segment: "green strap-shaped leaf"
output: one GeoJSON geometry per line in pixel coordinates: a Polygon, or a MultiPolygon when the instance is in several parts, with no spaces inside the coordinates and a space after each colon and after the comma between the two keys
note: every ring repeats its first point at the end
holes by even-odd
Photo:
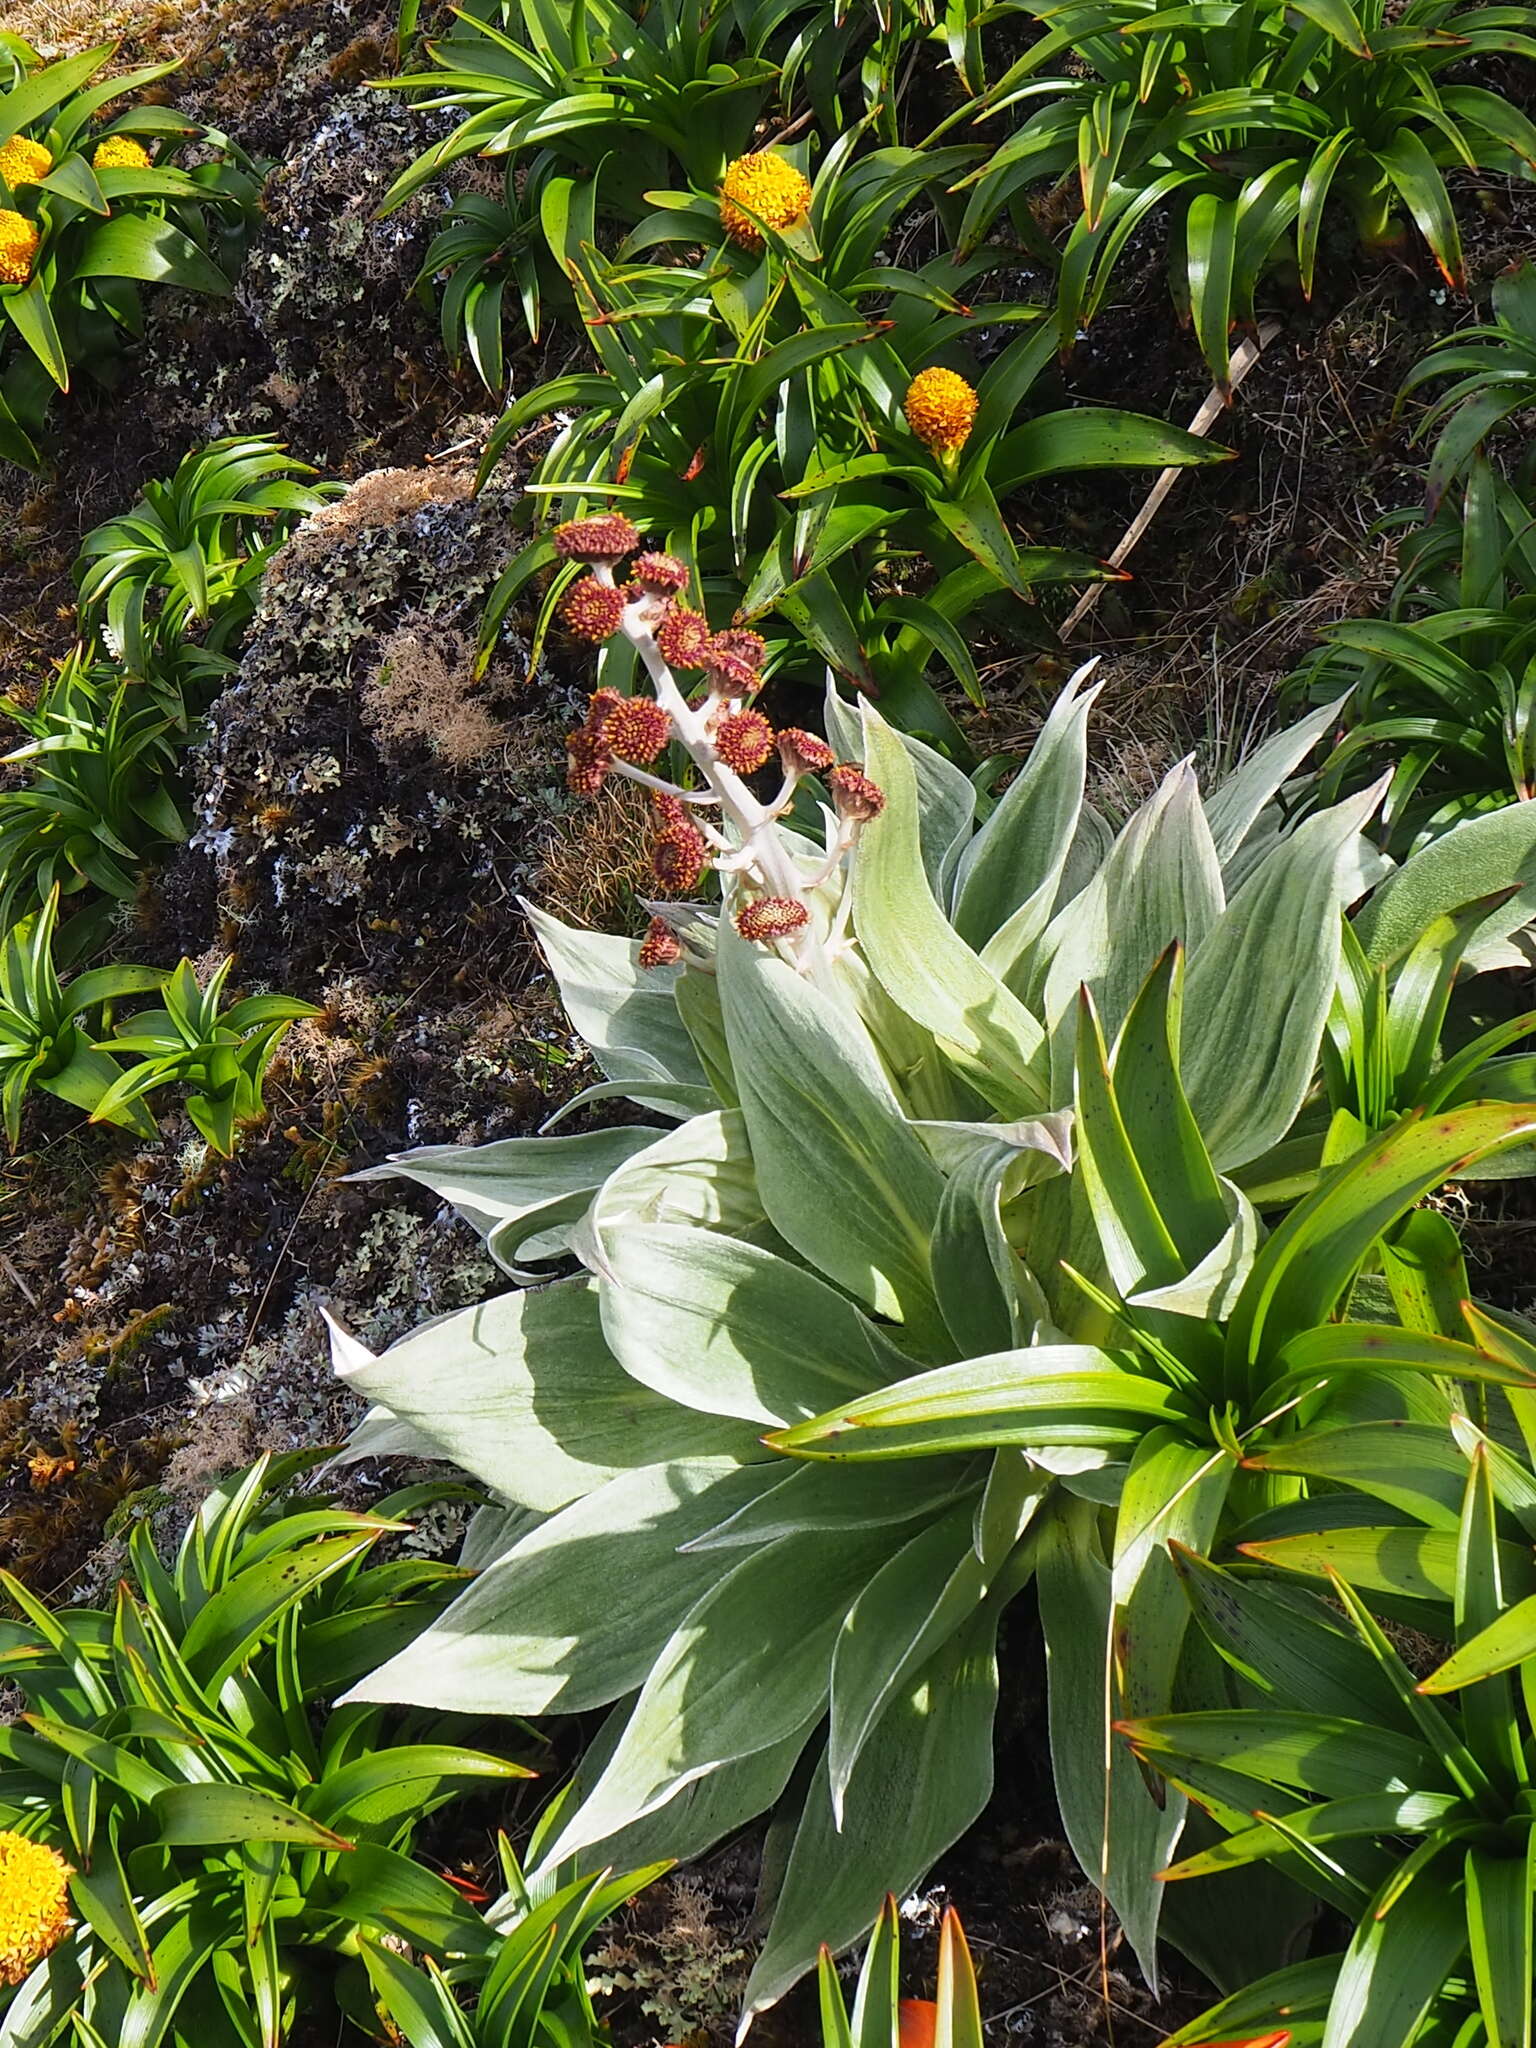
{"type": "Polygon", "coordinates": [[[68,391],[70,384],[69,360],[52,311],[47,284],[43,276],[36,274],[24,288],[0,294],[0,306],[35,357],[61,391],[68,391]]]}
{"type": "Polygon", "coordinates": [[[224,1679],[257,1647],[276,1616],[358,1560],[377,1542],[377,1531],[369,1529],[360,1534],[321,1540],[288,1555],[279,1555],[241,1571],[211,1597],[194,1618],[183,1639],[181,1651],[191,1671],[216,1694],[224,1679]]]}
{"type": "Polygon", "coordinates": [[[217,297],[228,297],[233,289],[229,278],[189,236],[170,221],[130,213],[117,216],[89,229],[73,261],[71,276],[76,280],[124,278],[168,284],[217,297]]]}
{"type": "Polygon", "coordinates": [[[1409,2042],[1467,1947],[1465,1910],[1448,1871],[1433,1864],[1418,1870],[1409,1884],[1365,1915],[1343,1959],[1325,2027],[1322,2048],[1363,2048],[1364,2042],[1409,2042]]]}
{"type": "Polygon", "coordinates": [[[1426,1693],[1445,1693],[1476,1684],[1497,1672],[1513,1669],[1536,1655],[1536,1594],[1511,1606],[1484,1629],[1468,1638],[1420,1684],[1426,1693]]]}
{"type": "Polygon", "coordinates": [[[1467,1852],[1465,1867],[1465,1912],[1474,1977],[1489,2042],[1495,2048],[1531,2048],[1533,2017],[1532,1989],[1536,1960],[1533,1956],[1532,1901],[1536,1894],[1536,1834],[1528,1832],[1524,1857],[1501,1856],[1476,1847],[1467,1852]]]}
{"type": "Polygon", "coordinates": [[[1240,218],[1238,201],[1213,192],[1199,191],[1191,198],[1186,215],[1186,270],[1191,310],[1200,347],[1217,388],[1225,394],[1229,389],[1233,278],[1240,218]]]}
{"type": "Polygon", "coordinates": [[[161,1838],[167,1844],[209,1846],[252,1841],[273,1842],[332,1851],[351,1849],[352,1843],[283,1800],[254,1786],[217,1783],[197,1783],[169,1787],[156,1798],[155,1807],[161,1838]]]}
{"type": "Polygon", "coordinates": [[[1292,1339],[1325,1323],[1376,1239],[1416,1203],[1466,1165],[1536,1132],[1536,1105],[1474,1104],[1430,1118],[1407,1116],[1333,1172],[1316,1192],[1292,1210],[1261,1251],[1228,1326],[1229,1355],[1255,1361],[1272,1359],[1292,1339]]]}
{"type": "Polygon", "coordinates": [[[1183,1406],[1169,1388],[1147,1375],[1117,1370],[1109,1356],[1087,1345],[1041,1345],[941,1367],[843,1405],[801,1425],[774,1433],[764,1440],[774,1448],[801,1457],[831,1459],[889,1459],[984,1448],[1072,1445],[1114,1446],[1138,1441],[1152,1422],[1183,1420],[1183,1406]]]}
{"type": "Polygon", "coordinates": [[[1233,2048],[1240,2038],[1244,2048],[1291,2048],[1293,2024],[1320,2027],[1331,1997],[1341,1958],[1333,1954],[1286,1966],[1225,1999],[1163,2041],[1162,2048],[1233,2048]]]}
{"type": "Polygon", "coordinates": [[[1335,1799],[1446,1788],[1435,1759],[1423,1742],[1355,1720],[1297,1713],[1267,1706],[1261,1712],[1243,1708],[1152,1717],[1127,1723],[1123,1731],[1138,1751],[1156,1759],[1165,1757],[1207,1761],[1266,1784],[1335,1799]]]}

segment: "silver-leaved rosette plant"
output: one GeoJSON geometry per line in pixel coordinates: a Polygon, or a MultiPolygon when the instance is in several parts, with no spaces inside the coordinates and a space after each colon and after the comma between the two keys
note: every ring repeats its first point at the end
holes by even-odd
{"type": "Polygon", "coordinates": [[[1267,1966],[1307,1908],[1299,1893],[1176,1917],[1156,1879],[1189,1822],[1181,1794],[1153,1791],[1110,1723],[1166,1712],[1201,1681],[1168,1542],[1208,1553],[1249,1525],[1305,1515],[1304,1483],[1246,1465],[1266,1445],[1400,1413],[1448,1412],[1454,1380],[1524,1380],[1422,1300],[1460,1299],[1466,1276],[1416,1204],[1452,1175],[1528,1164],[1536,1089],[1513,1045],[1531,1019],[1441,1037],[1474,972],[1515,959],[1536,904],[1536,805],[1464,823],[1393,868],[1368,837],[1380,789],[1319,809],[1304,768],[1333,707],[1273,736],[1209,794],[1185,761],[1116,829],[1086,799],[1089,671],[1066,683],[1026,761],[994,802],[947,759],[829,690],[825,737],[775,732],[754,704],[762,645],[686,606],[687,565],[639,547],[629,522],[611,514],[560,529],[562,553],[592,565],[566,601],[572,625],[639,658],[652,694],[599,689],[571,748],[573,786],[593,795],[615,774],[651,789],[659,898],[644,942],[580,930],[528,909],[571,1022],[605,1078],[577,1102],[623,1102],[612,1128],[406,1153],[378,1170],[428,1186],[475,1227],[513,1285],[500,1297],[429,1324],[376,1358],[338,1328],[336,1368],[373,1405],[353,1452],[428,1451],[470,1471],[494,1497],[471,1533],[475,1579],[440,1619],[352,1695],[485,1715],[611,1712],[543,1842],[543,1871],[696,1855],[762,1814],[775,1817],[763,1878],[772,1921],[746,1995],[750,2016],[917,1882],[990,1797],[1001,1617],[1032,1586],[1048,1650],[1052,1761],[1067,1831],[1155,1984],[1158,1922],[1223,1984],[1267,1966]],[[766,799],[747,781],[777,756],[783,778],[766,799]]]}

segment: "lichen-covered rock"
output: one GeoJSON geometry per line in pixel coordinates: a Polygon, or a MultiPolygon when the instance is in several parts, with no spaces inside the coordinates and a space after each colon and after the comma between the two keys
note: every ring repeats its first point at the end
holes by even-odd
{"type": "Polygon", "coordinates": [[[210,928],[239,951],[246,976],[284,975],[310,992],[346,972],[366,971],[373,989],[411,989],[431,972],[451,991],[463,969],[484,988],[488,948],[504,948],[496,968],[506,991],[527,953],[514,896],[525,888],[550,820],[570,807],[561,785],[561,737],[576,700],[543,672],[528,680],[526,647],[512,640],[483,683],[474,679],[470,656],[484,595],[510,551],[505,497],[468,498],[464,476],[437,471],[368,476],[302,531],[270,568],[235,679],[213,710],[208,741],[192,756],[194,833],[160,900],[180,942],[206,944],[210,928]],[[431,651],[430,686],[441,700],[429,723],[404,718],[399,681],[381,694],[377,677],[388,656],[398,664],[414,637],[431,651]],[[465,754],[462,728],[482,735],[483,747],[465,754]],[[445,752],[437,732],[458,737],[445,752]]]}

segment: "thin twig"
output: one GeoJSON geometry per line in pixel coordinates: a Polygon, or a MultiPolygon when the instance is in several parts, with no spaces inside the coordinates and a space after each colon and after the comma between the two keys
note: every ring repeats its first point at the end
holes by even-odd
{"type": "MultiPolygon", "coordinates": [[[[1232,354],[1227,395],[1214,385],[1187,429],[1194,436],[1205,437],[1227,408],[1231,391],[1235,391],[1258,359],[1264,347],[1281,331],[1279,322],[1264,322],[1256,336],[1245,339],[1232,354]]],[[[1182,472],[1181,467],[1171,466],[1162,471],[1143,504],[1108,560],[1110,568],[1120,568],[1141,539],[1182,472]]],[[[1094,610],[1105,586],[1101,583],[1093,585],[1078,602],[1060,630],[1060,639],[1065,643],[1085,618],[1094,610]]]]}

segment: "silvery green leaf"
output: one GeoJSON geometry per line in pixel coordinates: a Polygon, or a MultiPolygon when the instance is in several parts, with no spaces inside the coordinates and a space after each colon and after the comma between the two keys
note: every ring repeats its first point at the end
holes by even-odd
{"type": "Polygon", "coordinates": [[[494,1562],[408,1647],[352,1690],[349,1700],[429,1705],[441,1712],[499,1715],[581,1711],[609,1704],[642,1684],[677,1625],[719,1576],[718,1559],[679,1552],[689,1538],[718,1523],[781,1476],[777,1462],[748,1465],[729,1455],[673,1461],[622,1474],[544,1521],[494,1562]]]}
{"type": "Polygon", "coordinates": [[[472,1474],[503,1499],[551,1512],[634,1468],[725,1451],[752,1456],[753,1433],[713,1420],[634,1384],[604,1343],[597,1288],[581,1278],[512,1294],[437,1319],[375,1358],[331,1322],[336,1375],[472,1474]]]}
{"type": "Polygon", "coordinates": [[[837,1638],[832,1659],[828,1752],[828,1788],[835,1820],[841,1823],[847,1786],[862,1751],[885,1711],[920,1667],[975,1613],[987,1592],[988,1576],[972,1545],[973,1509],[963,1502],[907,1539],[871,1578],[847,1614],[837,1638]]]}
{"type": "MultiPolygon", "coordinates": [[[[958,867],[970,839],[975,816],[976,792],[968,777],[950,760],[910,734],[895,735],[910,762],[917,789],[918,828],[923,869],[936,900],[947,908],[958,867]]],[[[866,756],[867,726],[862,715],[868,708],[868,699],[860,699],[856,707],[842,698],[829,678],[827,736],[842,759],[861,761],[872,775],[866,756]]]]}
{"type": "Polygon", "coordinates": [[[1005,1187],[1005,1199],[1040,1180],[1072,1171],[1074,1116],[1068,1109],[1010,1123],[987,1123],[958,1120],[912,1120],[912,1128],[918,1132],[941,1171],[948,1174],[960,1171],[979,1154],[988,1156],[1000,1144],[1015,1154],[1015,1176],[1005,1187]]]}
{"type": "MultiPolygon", "coordinates": [[[[1054,917],[1085,890],[1111,851],[1116,835],[1109,822],[1085,801],[1080,810],[1076,829],[1066,860],[1052,913],[1054,917]]],[[[1038,972],[1036,958],[1032,954],[1028,962],[1029,984],[1018,991],[1028,1001],[1032,991],[1037,990],[1043,975],[1038,972]]]]}
{"type": "Polygon", "coordinates": [[[638,965],[639,943],[565,925],[545,911],[522,902],[557,984],[570,1025],[590,1048],[599,1067],[609,1079],[637,1083],[631,1099],[669,1114],[673,1105],[662,1097],[648,1103],[643,1085],[648,1079],[704,1087],[708,1081],[673,999],[672,989],[682,970],[677,967],[643,970],[638,965]]]}
{"type": "Polygon", "coordinates": [[[1203,801],[1213,841],[1224,875],[1272,799],[1337,722],[1351,692],[1345,691],[1337,700],[1322,706],[1267,739],[1203,801]]]}
{"type": "Polygon", "coordinates": [[[1227,1318],[1249,1273],[1265,1231],[1259,1217],[1250,1200],[1228,1181],[1222,1187],[1232,1208],[1233,1220],[1228,1230],[1201,1262],[1180,1280],[1158,1288],[1139,1291],[1127,1298],[1129,1306],[1165,1311],[1218,1322],[1227,1318]]]}
{"type": "Polygon", "coordinates": [[[335,1465],[344,1466],[375,1458],[395,1457],[436,1458],[442,1454],[438,1445],[422,1431],[403,1421],[385,1407],[375,1406],[354,1426],[343,1445],[330,1462],[335,1465]]]}
{"type": "Polygon", "coordinates": [[[722,927],[718,966],[731,1046],[764,1209],[779,1234],[809,1263],[876,1312],[906,1324],[908,1348],[939,1339],[939,1319],[932,1289],[930,1246],[942,1183],[919,1139],[908,1128],[869,1037],[855,1014],[816,990],[791,967],[722,927]]]}
{"type": "Polygon", "coordinates": [[[1003,1603],[1001,1593],[995,1596],[914,1675],[887,1707],[866,1742],[844,1792],[841,1827],[833,1814],[825,1760],[810,1785],[767,1940],[746,1987],[743,2032],[752,2016],[777,2002],[814,1963],[821,1943],[843,1951],[869,1931],[887,1895],[905,1896],[986,1806],[993,1783],[993,1723],[997,1698],[996,1634],[1003,1603]]]}
{"type": "Polygon", "coordinates": [[[1213,1162],[1224,1173],[1257,1158],[1287,1135],[1311,1085],[1339,969],[1340,915],[1358,876],[1357,845],[1360,831],[1381,800],[1385,784],[1379,784],[1307,819],[1251,874],[1204,943],[1192,951],[1185,985],[1181,1066],[1186,1092],[1213,1162]]]}
{"type": "Polygon", "coordinates": [[[1014,974],[1049,922],[1081,814],[1086,769],[1088,716],[1102,686],[1080,688],[1096,666],[1095,660],[1076,671],[1058,696],[1028,757],[960,858],[954,914],[955,928],[1000,978],[1016,989],[1028,978],[1014,974]]]}
{"type": "Polygon", "coordinates": [[[1457,824],[1406,859],[1396,873],[1386,880],[1354,921],[1356,932],[1372,965],[1387,964],[1407,953],[1435,918],[1458,909],[1497,888],[1519,883],[1519,892],[1490,913],[1479,928],[1469,954],[1519,930],[1536,919],[1536,804],[1518,803],[1457,824]]]}
{"type": "Polygon", "coordinates": [[[967,1083],[930,1032],[907,1015],[880,984],[857,948],[850,948],[835,963],[834,976],[862,1020],[907,1117],[941,1119],[984,1116],[989,1105],[967,1083]]]}
{"type": "Polygon", "coordinates": [[[866,771],[886,794],[882,814],[863,829],[854,872],[855,927],[867,962],[886,991],[904,1012],[933,1034],[968,1083],[1003,1115],[1025,1115],[1047,1108],[1039,1074],[1030,1071],[1042,1054],[1045,1038],[1039,1022],[1004,986],[951,926],[926,882],[918,849],[918,785],[898,737],[868,704],[863,707],[866,771]]]}
{"type": "Polygon", "coordinates": [[[520,1251],[533,1258],[555,1256],[566,1247],[571,1229],[585,1212],[592,1197],[614,1170],[661,1135],[653,1126],[631,1126],[559,1138],[516,1138],[474,1147],[430,1146],[391,1156],[386,1162],[351,1177],[361,1181],[405,1177],[450,1203],[484,1238],[492,1255],[504,1269],[521,1279],[515,1263],[520,1251]]]}
{"type": "Polygon", "coordinates": [[[1528,928],[1501,938],[1489,938],[1469,947],[1463,957],[1463,972],[1471,976],[1507,969],[1515,969],[1528,972],[1536,966],[1536,935],[1528,928]]]}
{"type": "Polygon", "coordinates": [[[725,1764],[787,1740],[821,1714],[829,1691],[831,1653],[840,1624],[859,1592],[894,1547],[889,1531],[854,1530],[830,1547],[818,1531],[787,1536],[755,1551],[722,1575],[719,1558],[707,1552],[689,1555],[688,1567],[705,1566],[713,1582],[655,1659],[632,1715],[602,1776],[560,1832],[560,1854],[569,1855],[654,1812],[690,1783],[725,1764]]]}
{"type": "MultiPolygon", "coordinates": [[[[681,1119],[712,1110],[719,1105],[720,1099],[717,1089],[681,1083],[657,1082],[648,1086],[650,1105],[655,1108],[665,1107],[666,1113],[681,1119]]],[[[546,1136],[573,1115],[597,1102],[631,1099],[629,1085],[623,1082],[604,1081],[581,1090],[567,1101],[539,1127],[539,1136],[546,1136]]]]}
{"type": "Polygon", "coordinates": [[[828,1747],[828,1780],[835,1818],[841,1826],[847,1788],[859,1758],[887,1708],[899,1698],[910,1680],[975,1614],[1014,1555],[1015,1546],[1046,1497],[1050,1481],[1018,1453],[997,1453],[981,1498],[960,1505],[912,1537],[869,1583],[842,1625],[833,1659],[828,1747]]]}
{"type": "MultiPolygon", "coordinates": [[[[962,1356],[982,1355],[1027,1343],[1044,1308],[1043,1301],[1020,1297],[1027,1270],[1008,1241],[1000,1216],[1003,1186],[1020,1154],[1007,1144],[973,1152],[947,1179],[935,1227],[934,1272],[939,1304],[957,1351],[962,1356]]],[[[1026,1156],[1040,1161],[1041,1153],[1026,1156]]]]}
{"type": "Polygon", "coordinates": [[[460,1547],[457,1563],[464,1570],[477,1572],[485,1568],[532,1530],[539,1518],[538,1512],[498,1503],[488,1503],[476,1509],[470,1518],[460,1547]]]}
{"type": "Polygon", "coordinates": [[[1040,957],[1049,961],[1044,987],[1044,1016],[1051,1033],[1052,1095],[1059,1102],[1070,1098],[1078,994],[1085,985],[1094,997],[1107,1039],[1114,1037],[1151,970],[1171,942],[1182,941],[1191,954],[1222,913],[1223,899],[1220,873],[1191,763],[1181,762],[1127,824],[1101,868],[1081,894],[1056,914],[1040,943],[1040,957]]]}
{"type": "Polygon", "coordinates": [[[698,1116],[636,1151],[609,1176],[591,1204],[584,1229],[573,1239],[572,1249],[600,1276],[612,1273],[611,1254],[626,1231],[635,1224],[661,1224],[752,1239],[766,1224],[744,1117],[738,1109],[698,1116]]]}
{"type": "MultiPolygon", "coordinates": [[[[551,1838],[529,1880],[531,1889],[562,1871],[631,1870],[655,1860],[690,1862],[777,1804],[816,1722],[811,1720],[784,1740],[736,1760],[692,1781],[654,1812],[567,1856],[558,1830],[551,1838]]],[[[602,1773],[634,1711],[633,1699],[616,1708],[578,1762],[568,1810],[575,1810],[602,1773]]],[[[496,1925],[495,1908],[488,1915],[496,1925]]]]}
{"type": "Polygon", "coordinates": [[[632,1224],[609,1240],[609,1277],[601,1285],[603,1335],[630,1377],[690,1409],[736,1417],[763,1427],[783,1427],[906,1375],[911,1366],[849,1300],[819,1277],[773,1254],[729,1237],[661,1225],[632,1224]]]}
{"type": "Polygon", "coordinates": [[[901,1523],[939,1512],[959,1496],[978,1497],[987,1460],[967,1456],[910,1461],[897,1477],[873,1466],[837,1466],[792,1463],[783,1480],[686,1546],[689,1550],[726,1549],[758,1544],[788,1534],[813,1530],[828,1532],[901,1523]]]}

